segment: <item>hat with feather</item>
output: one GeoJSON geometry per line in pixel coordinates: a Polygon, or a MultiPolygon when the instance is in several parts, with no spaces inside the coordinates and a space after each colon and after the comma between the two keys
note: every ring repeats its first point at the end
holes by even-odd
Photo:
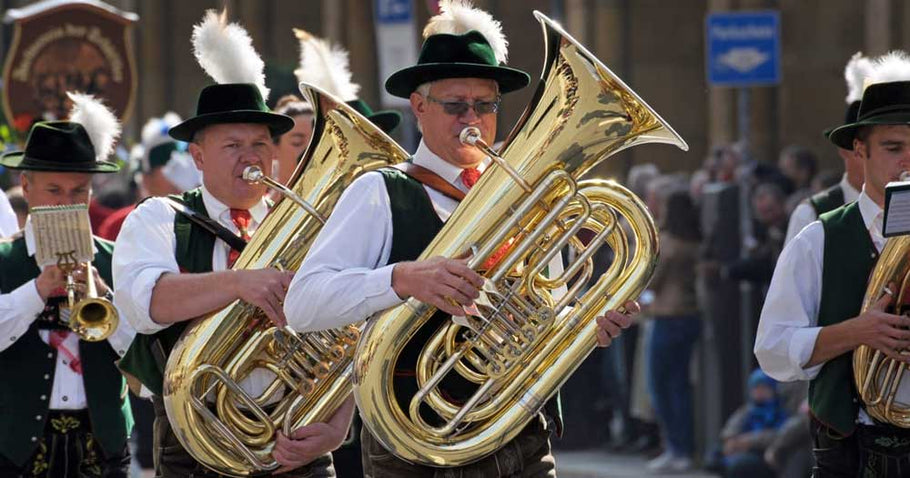
{"type": "Polygon", "coordinates": [[[121,130],[117,116],[99,100],[89,95],[77,93],[66,93],[73,104],[68,121],[50,121],[37,123],[31,128],[24,151],[7,153],[0,157],[0,165],[11,169],[56,172],[93,173],[112,173],[120,170],[120,165],[106,160],[114,150],[114,144],[121,130]]]}
{"type": "Polygon", "coordinates": [[[865,81],[865,86],[855,120],[832,130],[827,138],[840,148],[852,150],[854,137],[858,129],[865,126],[886,125],[910,125],[910,57],[904,51],[893,51],[873,61],[872,69],[865,81]]]}
{"type": "MultiPolygon", "coordinates": [[[[851,57],[846,66],[844,72],[848,92],[846,98],[846,108],[843,124],[848,124],[856,121],[866,79],[872,72],[874,64],[872,58],[863,56],[862,52],[857,52],[851,57]]],[[[827,138],[836,126],[825,129],[822,134],[827,138]]]]}
{"type": "Polygon", "coordinates": [[[501,24],[488,13],[474,7],[466,0],[441,0],[439,14],[431,18],[423,32],[424,42],[416,65],[395,72],[386,80],[385,88],[392,95],[407,99],[419,85],[430,81],[452,78],[482,78],[495,80],[499,86],[500,93],[506,93],[523,88],[530,83],[530,77],[526,72],[506,66],[508,43],[502,31],[501,24]]]}
{"type": "Polygon", "coordinates": [[[294,127],[293,119],[285,115],[272,113],[265,102],[270,91],[265,86],[264,63],[253,47],[251,38],[243,27],[235,23],[228,23],[226,11],[219,14],[210,9],[205,15],[202,22],[194,27],[192,41],[195,57],[202,68],[217,84],[206,87],[200,92],[195,116],[184,121],[169,130],[170,136],[178,140],[190,142],[197,131],[214,124],[237,123],[266,124],[273,136],[282,134],[294,127]]]}
{"type": "Polygon", "coordinates": [[[330,44],[327,40],[316,37],[303,29],[294,29],[294,33],[300,43],[300,67],[294,72],[299,82],[315,86],[342,100],[387,133],[393,132],[400,122],[402,116],[399,112],[392,110],[373,111],[366,102],[358,98],[360,86],[352,81],[352,74],[349,67],[349,59],[348,52],[340,46],[330,44]]]}

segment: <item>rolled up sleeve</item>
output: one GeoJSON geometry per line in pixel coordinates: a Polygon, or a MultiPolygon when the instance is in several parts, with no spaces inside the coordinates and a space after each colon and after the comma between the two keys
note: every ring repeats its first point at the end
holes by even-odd
{"type": "Polygon", "coordinates": [[[818,314],[821,296],[821,285],[824,242],[824,230],[820,222],[814,222],[808,226],[786,246],[779,257],[762,311],[757,332],[754,352],[761,367],[769,375],[779,381],[811,380],[817,375],[823,364],[805,368],[811,358],[820,329],[818,325],[818,314]]]}

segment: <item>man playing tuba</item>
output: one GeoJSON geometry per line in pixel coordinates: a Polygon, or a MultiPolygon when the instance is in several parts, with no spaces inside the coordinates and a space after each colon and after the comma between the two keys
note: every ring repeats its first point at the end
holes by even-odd
{"type": "Polygon", "coordinates": [[[853,151],[864,165],[865,183],[857,200],[825,214],[802,230],[782,251],[762,310],[754,351],[761,366],[770,376],[781,381],[808,380],[815,462],[813,477],[899,476],[901,468],[910,470],[910,431],[874,421],[861,405],[854,382],[852,360],[854,350],[861,345],[867,345],[905,363],[908,357],[899,353],[910,345],[910,331],[905,330],[906,318],[884,312],[891,302],[892,294],[887,294],[866,312],[860,313],[869,276],[886,241],[882,234],[883,209],[886,183],[900,179],[901,172],[910,170],[910,86],[910,63],[904,52],[896,52],[877,60],[862,98],[856,120],[833,130],[828,137],[837,147],[853,151]]]}
{"type": "MultiPolygon", "coordinates": [[[[81,341],[61,316],[61,305],[65,303],[66,274],[56,265],[39,270],[36,260],[36,234],[30,217],[23,231],[0,246],[0,353],[0,476],[75,477],[128,477],[130,457],[127,441],[133,423],[124,380],[114,363],[125,353],[136,332],[123,320],[105,341],[81,341]]],[[[31,129],[24,152],[9,153],[0,158],[0,165],[22,171],[20,176],[24,195],[30,208],[89,204],[92,174],[118,172],[119,166],[106,160],[112,151],[119,127],[116,117],[95,99],[84,95],[70,95],[76,106],[69,120],[38,123],[31,129]]],[[[110,296],[112,243],[94,236],[93,278],[97,295],[110,296]]],[[[86,289],[86,269],[84,264],[72,272],[78,288],[86,289]]]]}
{"type": "MultiPolygon", "coordinates": [[[[283,299],[292,274],[274,269],[230,270],[240,251],[228,244],[240,239],[248,240],[267,214],[266,185],[246,183],[241,174],[247,166],[257,166],[268,175],[276,152],[272,138],[292,128],[292,118],[270,112],[264,102],[265,90],[261,59],[255,71],[231,71],[222,65],[249,65],[259,59],[245,31],[236,24],[228,25],[225,17],[210,11],[194,32],[194,50],[203,68],[219,82],[200,91],[196,115],[171,128],[168,133],[177,140],[189,142],[189,151],[203,175],[203,185],[180,196],[179,201],[192,213],[179,212],[164,198],[152,198],[142,203],[126,220],[117,241],[122,247],[115,256],[113,265],[115,282],[121,289],[114,298],[139,333],[120,366],[152,392],[156,415],[154,437],[156,474],[163,477],[218,476],[193,459],[177,440],[177,431],[170,426],[161,396],[164,368],[169,354],[190,319],[221,309],[239,299],[260,309],[275,323],[284,326],[283,299]],[[217,235],[190,219],[193,214],[207,217],[217,223],[217,235]],[[217,46],[216,51],[209,51],[206,47],[217,46]]],[[[285,476],[334,477],[330,452],[342,443],[353,413],[353,400],[348,400],[330,420],[294,430],[290,437],[279,434],[272,455],[282,466],[275,472],[285,476]]],[[[268,378],[254,374],[250,378],[251,388],[261,386],[268,378]]]]}
{"type": "MultiPolygon", "coordinates": [[[[501,95],[526,87],[531,79],[525,72],[505,66],[507,43],[498,23],[487,13],[456,2],[442,2],[442,13],[432,19],[424,31],[425,41],[417,65],[396,72],[386,82],[387,92],[409,99],[423,136],[407,173],[392,168],[362,175],[346,190],[292,282],[285,303],[285,313],[294,329],[306,331],[329,329],[358,322],[413,297],[447,314],[458,315],[477,298],[483,279],[462,260],[439,257],[415,262],[489,163],[487,158],[475,148],[461,143],[458,136],[465,127],[478,127],[485,142],[493,143],[501,95]]],[[[558,421],[558,407],[554,401],[546,407],[548,416],[535,419],[513,440],[490,457],[451,472],[463,471],[465,476],[555,476],[555,467],[549,444],[547,420],[558,421]]],[[[390,454],[365,427],[361,435],[365,476],[434,476],[435,468],[408,463],[390,454]]],[[[629,317],[612,311],[599,319],[598,342],[604,347],[630,323],[629,317]]],[[[403,388],[413,373],[418,350],[405,349],[404,368],[396,371],[396,381],[401,377],[403,388]]],[[[625,304],[631,312],[637,311],[637,304],[625,304]]]]}

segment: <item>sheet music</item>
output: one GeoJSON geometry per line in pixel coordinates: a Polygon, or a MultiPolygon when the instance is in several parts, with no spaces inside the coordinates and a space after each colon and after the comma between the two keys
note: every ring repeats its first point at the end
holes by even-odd
{"type": "Polygon", "coordinates": [[[37,264],[42,268],[51,265],[56,265],[60,254],[72,255],[72,259],[79,262],[90,262],[93,258],[92,234],[87,204],[41,207],[31,208],[29,214],[35,238],[36,252],[35,256],[37,264]]]}

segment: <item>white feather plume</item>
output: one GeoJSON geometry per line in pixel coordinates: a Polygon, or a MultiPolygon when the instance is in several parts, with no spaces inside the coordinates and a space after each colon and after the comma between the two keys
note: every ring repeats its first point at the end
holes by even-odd
{"type": "Polygon", "coordinates": [[[165,142],[175,141],[168,136],[168,129],[182,122],[180,116],[173,112],[167,112],[162,118],[154,117],[149,119],[142,128],[141,137],[141,142],[145,148],[149,148],[165,142]]]}
{"type": "Polygon", "coordinates": [[[851,58],[845,68],[844,74],[848,88],[848,93],[846,97],[846,103],[850,104],[856,101],[861,101],[866,80],[872,73],[874,66],[873,60],[867,57],[863,56],[862,52],[857,52],[851,58]]]}
{"type": "Polygon", "coordinates": [[[910,81],[910,57],[906,52],[898,50],[894,50],[874,60],[874,68],[867,81],[866,86],[873,84],[900,81],[910,81]]]}
{"type": "Polygon", "coordinates": [[[121,132],[121,127],[117,116],[100,101],[91,95],[67,92],[67,96],[74,103],[69,116],[69,121],[81,124],[87,132],[96,154],[97,160],[105,160],[114,150],[114,145],[121,132]]]}
{"type": "Polygon", "coordinates": [[[490,44],[493,50],[496,60],[502,64],[506,64],[508,53],[508,42],[502,31],[501,23],[493,18],[488,12],[475,7],[467,0],[443,0],[439,3],[440,13],[430,19],[423,31],[424,40],[432,35],[442,33],[460,35],[475,30],[482,34],[490,44]]]}
{"type": "Polygon", "coordinates": [[[268,98],[269,90],[265,85],[264,62],[253,47],[252,40],[247,31],[237,23],[228,23],[226,10],[220,14],[208,9],[201,23],[194,26],[192,37],[192,43],[195,57],[205,72],[219,84],[232,83],[253,83],[258,87],[264,100],[268,98]]]}
{"type": "Polygon", "coordinates": [[[327,40],[318,38],[301,29],[294,29],[294,32],[300,43],[300,67],[294,72],[299,82],[305,82],[316,86],[345,101],[351,101],[357,99],[360,86],[352,81],[352,74],[349,67],[349,53],[340,46],[330,44],[327,40]]]}

